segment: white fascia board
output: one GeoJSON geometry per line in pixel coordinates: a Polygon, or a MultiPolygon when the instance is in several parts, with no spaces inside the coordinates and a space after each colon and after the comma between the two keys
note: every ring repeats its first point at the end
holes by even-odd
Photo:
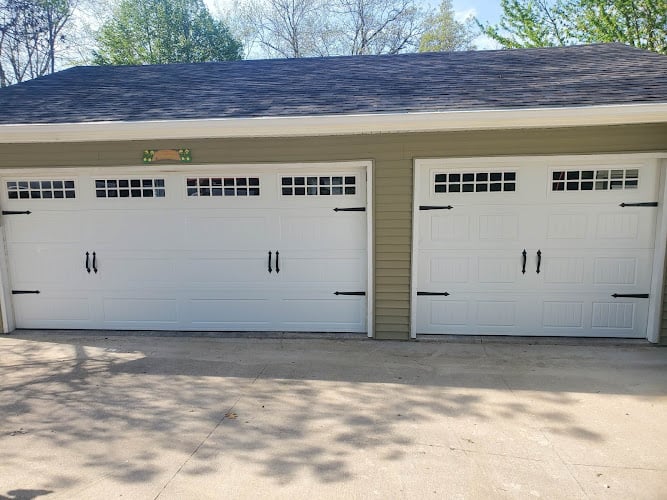
{"type": "Polygon", "coordinates": [[[83,142],[102,141],[217,138],[271,137],[292,137],[389,133],[538,128],[654,123],[667,122],[667,103],[556,108],[409,113],[344,115],[210,119],[126,122],[105,122],[42,124],[14,124],[0,125],[0,143],[83,142]]]}

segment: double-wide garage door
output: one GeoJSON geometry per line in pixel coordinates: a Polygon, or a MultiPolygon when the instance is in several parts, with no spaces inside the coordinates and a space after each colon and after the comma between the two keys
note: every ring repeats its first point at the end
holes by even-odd
{"type": "Polygon", "coordinates": [[[607,337],[646,337],[657,209],[658,181],[657,168],[653,162],[535,159],[513,161],[427,160],[418,163],[416,211],[416,287],[415,294],[417,333],[592,336],[607,337]]]}
{"type": "Polygon", "coordinates": [[[58,328],[365,332],[367,307],[365,292],[367,287],[366,177],[364,168],[344,165],[315,165],[306,168],[280,167],[209,168],[185,172],[116,170],[41,172],[4,178],[1,186],[5,233],[16,326],[20,328],[58,328]]]}

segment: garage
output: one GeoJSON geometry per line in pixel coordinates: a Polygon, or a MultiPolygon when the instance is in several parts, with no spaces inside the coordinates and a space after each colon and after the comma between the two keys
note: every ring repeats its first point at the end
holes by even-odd
{"type": "Polygon", "coordinates": [[[74,67],[0,90],[0,259],[0,332],[9,334],[17,328],[131,330],[362,332],[377,340],[406,340],[438,334],[641,338],[653,343],[667,343],[667,314],[665,180],[667,176],[667,57],[618,43],[529,49],[234,61],[191,64],[74,67]]]}
{"type": "Polygon", "coordinates": [[[657,160],[641,155],[618,156],[541,157],[420,160],[416,161],[413,290],[413,300],[417,334],[523,335],[646,338],[652,290],[659,289],[661,278],[653,275],[660,179],[657,160]]]}
{"type": "Polygon", "coordinates": [[[254,165],[158,166],[93,169],[34,169],[30,171],[4,171],[1,185],[4,232],[14,319],[17,328],[176,330],[367,332],[368,320],[368,227],[366,163],[340,163],[329,164],[285,165],[254,165]]]}

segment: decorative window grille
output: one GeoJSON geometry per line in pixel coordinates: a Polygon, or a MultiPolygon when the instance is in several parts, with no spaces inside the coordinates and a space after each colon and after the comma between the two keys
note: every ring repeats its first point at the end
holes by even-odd
{"type": "Polygon", "coordinates": [[[356,176],[312,176],[283,176],[281,181],[282,195],[287,196],[321,196],[344,195],[356,195],[356,176]]]}
{"type": "Polygon", "coordinates": [[[509,171],[507,172],[462,172],[436,173],[434,181],[434,193],[462,193],[516,191],[516,172],[509,171]]]}
{"type": "Polygon", "coordinates": [[[165,197],[165,180],[160,178],[156,179],[149,178],[143,179],[95,179],[96,198],[160,198],[165,197]]]}
{"type": "Polygon", "coordinates": [[[75,180],[19,180],[17,181],[7,181],[7,190],[8,198],[13,200],[20,199],[71,199],[76,198],[75,180]]]}
{"type": "Polygon", "coordinates": [[[258,177],[193,177],[186,180],[187,197],[215,197],[230,196],[235,197],[256,196],[260,196],[260,182],[258,177]]]}
{"type": "Polygon", "coordinates": [[[638,189],[639,170],[635,168],[633,169],[617,169],[563,170],[553,171],[552,176],[552,191],[580,191],[603,190],[638,189]]]}

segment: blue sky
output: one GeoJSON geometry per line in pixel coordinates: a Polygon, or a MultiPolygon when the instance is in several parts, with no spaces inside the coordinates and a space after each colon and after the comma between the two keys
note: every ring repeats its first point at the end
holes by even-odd
{"type": "MultiPolygon", "coordinates": [[[[482,21],[489,22],[493,24],[497,23],[501,14],[500,1],[476,0],[454,0],[453,5],[455,10],[458,15],[469,13],[474,15],[482,21]]],[[[424,3],[438,7],[437,6],[440,2],[437,0],[433,0],[424,3]]]]}
{"type": "MultiPolygon", "coordinates": [[[[497,24],[502,12],[499,0],[492,1],[486,0],[453,0],[453,6],[458,19],[462,20],[471,15],[475,17],[484,23],[497,24]]],[[[481,36],[476,39],[475,43],[479,49],[491,49],[500,48],[497,43],[485,36],[481,36]]],[[[440,4],[440,0],[430,0],[423,3],[436,7],[440,4]]]]}

